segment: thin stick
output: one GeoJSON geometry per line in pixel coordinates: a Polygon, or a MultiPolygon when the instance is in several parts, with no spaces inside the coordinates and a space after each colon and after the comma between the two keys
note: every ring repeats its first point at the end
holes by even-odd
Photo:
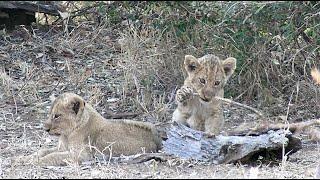
{"type": "Polygon", "coordinates": [[[269,125],[269,129],[282,129],[287,128],[292,132],[300,132],[309,127],[315,125],[320,125],[320,119],[311,119],[311,120],[303,122],[294,123],[290,124],[271,124],[269,125]]]}
{"type": "MultiPolygon", "coordinates": [[[[215,98],[222,101],[227,103],[236,105],[250,110],[257,114],[261,117],[264,118],[264,117],[263,113],[262,113],[256,109],[246,105],[233,101],[230,99],[223,98],[219,97],[216,96],[215,98]]],[[[199,96],[199,94],[197,93],[193,93],[194,95],[199,96]]]]}
{"type": "Polygon", "coordinates": [[[230,99],[223,98],[219,97],[215,97],[216,99],[226,102],[230,104],[232,104],[248,109],[254,112],[260,116],[260,117],[264,117],[263,113],[262,113],[258,110],[254,108],[247,105],[243,104],[233,101],[230,99]]]}
{"type": "MultiPolygon", "coordinates": [[[[287,129],[291,132],[294,133],[298,134],[305,130],[305,129],[314,125],[320,125],[320,119],[311,119],[311,120],[303,122],[294,123],[290,124],[276,123],[278,124],[269,123],[260,125],[253,128],[249,128],[244,130],[230,132],[229,135],[236,135],[245,134],[247,135],[259,133],[259,134],[264,133],[270,130],[287,129]]],[[[317,139],[318,134],[316,133],[319,133],[319,137],[320,137],[320,133],[318,132],[319,131],[313,130],[309,132],[308,132],[310,136],[314,135],[314,139],[317,139]]]]}

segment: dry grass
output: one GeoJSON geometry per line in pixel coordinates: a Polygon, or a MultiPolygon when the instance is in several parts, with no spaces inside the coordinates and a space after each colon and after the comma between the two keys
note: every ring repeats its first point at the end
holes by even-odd
{"type": "Polygon", "coordinates": [[[133,105],[139,108],[139,110],[160,121],[167,121],[170,117],[170,107],[174,100],[174,95],[178,86],[183,83],[183,77],[177,75],[182,73],[182,68],[180,67],[183,61],[183,50],[178,51],[173,47],[178,46],[173,43],[175,42],[164,41],[160,33],[161,32],[156,32],[146,29],[139,30],[134,27],[130,27],[127,32],[121,34],[118,42],[121,47],[121,52],[118,57],[119,59],[118,64],[122,71],[124,72],[123,99],[127,99],[126,94],[133,95],[133,105]]]}

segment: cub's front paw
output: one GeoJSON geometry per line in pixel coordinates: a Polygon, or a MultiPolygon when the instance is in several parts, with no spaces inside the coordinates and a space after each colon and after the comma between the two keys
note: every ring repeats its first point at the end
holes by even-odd
{"type": "Polygon", "coordinates": [[[204,132],[203,135],[207,138],[215,138],[216,136],[214,133],[210,132],[204,132]]]}
{"type": "Polygon", "coordinates": [[[176,96],[176,100],[181,103],[188,101],[186,100],[191,100],[193,97],[193,92],[192,88],[185,86],[181,87],[177,92],[176,96]]]}

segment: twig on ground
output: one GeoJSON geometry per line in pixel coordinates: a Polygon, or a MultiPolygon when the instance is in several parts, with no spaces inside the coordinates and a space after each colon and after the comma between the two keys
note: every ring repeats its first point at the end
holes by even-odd
{"type": "MultiPolygon", "coordinates": [[[[233,101],[230,99],[223,98],[219,97],[216,96],[215,98],[222,101],[227,103],[236,105],[250,110],[254,112],[260,116],[260,117],[264,118],[264,117],[263,113],[256,109],[247,105],[246,105],[233,101]]],[[[194,95],[199,96],[199,94],[197,93],[193,93],[194,95]]]]}
{"type": "MultiPolygon", "coordinates": [[[[311,126],[316,125],[320,125],[320,119],[313,119],[305,122],[301,122],[288,124],[281,123],[275,124],[268,123],[260,126],[254,127],[256,128],[251,128],[243,130],[230,132],[229,135],[242,135],[259,134],[264,133],[270,130],[288,129],[291,132],[296,134],[301,132],[305,129],[311,126]]],[[[309,133],[312,137],[312,133],[313,134],[320,133],[315,131],[310,131],[309,133]]]]}
{"type": "Polygon", "coordinates": [[[158,160],[163,162],[173,158],[173,155],[168,154],[164,153],[144,153],[142,154],[136,155],[132,157],[132,156],[128,159],[121,160],[119,161],[120,163],[133,164],[141,163],[149,161],[153,159],[158,160]]]}
{"type": "Polygon", "coordinates": [[[258,110],[254,108],[247,105],[243,104],[233,101],[230,99],[223,98],[219,97],[215,97],[216,99],[232,104],[248,109],[254,112],[259,115],[259,116],[264,118],[263,112],[262,114],[259,110],[258,110]]]}

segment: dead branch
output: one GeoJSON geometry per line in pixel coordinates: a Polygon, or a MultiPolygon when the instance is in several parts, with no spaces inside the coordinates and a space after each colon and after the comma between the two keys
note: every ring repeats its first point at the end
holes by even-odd
{"type": "Polygon", "coordinates": [[[54,4],[48,5],[41,4],[28,1],[0,1],[0,8],[11,9],[21,9],[33,12],[37,12],[49,14],[51,15],[60,16],[60,13],[58,12],[59,8],[58,6],[54,4]]]}
{"type": "Polygon", "coordinates": [[[250,110],[259,115],[259,117],[265,118],[264,117],[263,113],[262,113],[256,109],[247,105],[243,104],[233,101],[230,99],[223,98],[219,97],[214,97],[217,99],[227,103],[239,106],[250,110]]]}
{"type": "Polygon", "coordinates": [[[173,156],[168,154],[162,153],[146,153],[142,154],[136,155],[130,157],[127,159],[123,159],[119,160],[120,163],[133,164],[137,163],[141,163],[149,161],[155,159],[153,160],[162,161],[166,161],[171,158],[173,158],[173,156]]]}
{"type": "MultiPolygon", "coordinates": [[[[216,96],[215,98],[224,102],[235,105],[248,109],[259,115],[259,117],[264,118],[264,117],[263,113],[262,113],[256,109],[247,105],[242,104],[234,101],[233,100],[219,97],[216,96]]],[[[197,93],[193,93],[194,95],[199,96],[199,94],[197,93]]]]}
{"type": "Polygon", "coordinates": [[[72,12],[69,14],[73,14],[69,17],[71,18],[75,18],[73,17],[79,16],[90,13],[89,10],[93,9],[94,8],[102,5],[106,5],[106,3],[102,2],[101,2],[94,4],[94,5],[82,8],[72,12]]]}
{"type": "Polygon", "coordinates": [[[307,128],[314,125],[320,125],[320,119],[313,119],[305,122],[301,122],[289,124],[285,124],[281,123],[276,124],[266,123],[257,127],[244,130],[230,132],[227,134],[232,135],[257,135],[265,133],[269,131],[270,130],[274,130],[287,129],[291,132],[296,134],[301,132],[307,128]]]}
{"type": "Polygon", "coordinates": [[[93,13],[89,11],[92,9],[103,5],[104,6],[108,9],[113,6],[116,6],[118,2],[116,1],[108,3],[104,2],[99,2],[91,6],[86,7],[79,9],[77,9],[77,10],[70,13],[71,14],[70,19],[72,19],[78,16],[80,16],[91,13],[93,13]]]}

